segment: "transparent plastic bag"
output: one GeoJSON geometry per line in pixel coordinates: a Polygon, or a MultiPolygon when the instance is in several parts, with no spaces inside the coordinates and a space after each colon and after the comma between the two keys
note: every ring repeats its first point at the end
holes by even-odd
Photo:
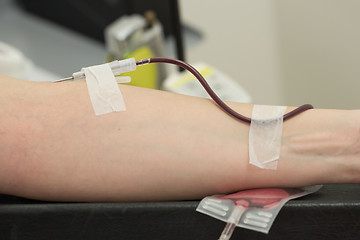
{"type": "Polygon", "coordinates": [[[216,195],[204,198],[197,207],[197,211],[211,216],[215,218],[228,223],[220,239],[229,239],[235,226],[265,233],[268,233],[278,213],[287,201],[313,193],[320,189],[321,185],[301,188],[272,188],[247,190],[227,195],[216,195]]]}

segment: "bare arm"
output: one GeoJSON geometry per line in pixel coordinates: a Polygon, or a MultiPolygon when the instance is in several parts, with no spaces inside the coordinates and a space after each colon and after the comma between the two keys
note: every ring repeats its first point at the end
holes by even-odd
{"type": "MultiPolygon", "coordinates": [[[[122,85],[121,90],[124,96],[128,110],[95,117],[89,98],[85,82],[51,83],[32,83],[1,76],[0,84],[0,191],[4,193],[46,200],[75,201],[130,201],[195,199],[212,194],[229,192],[247,188],[278,186],[300,186],[321,183],[360,183],[359,136],[360,111],[330,110],[310,110],[284,123],[281,157],[277,171],[259,169],[248,164],[248,137],[249,125],[239,122],[222,111],[210,100],[196,98],[122,85]]],[[[247,104],[231,103],[232,107],[247,116],[251,115],[252,106],[247,104]]]]}

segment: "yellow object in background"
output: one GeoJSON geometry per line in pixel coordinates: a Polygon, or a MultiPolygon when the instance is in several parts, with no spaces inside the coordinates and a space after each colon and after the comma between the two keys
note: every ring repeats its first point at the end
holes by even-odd
{"type": "MultiPolygon", "coordinates": [[[[131,72],[124,74],[121,75],[124,76],[130,76],[131,78],[131,82],[126,84],[141,87],[156,89],[158,88],[158,69],[156,64],[149,64],[144,66],[138,67],[136,71],[131,72]]],[[[146,58],[150,58],[154,56],[153,52],[150,48],[146,46],[143,46],[130,53],[125,54],[124,58],[130,58],[134,57],[137,61],[138,60],[146,58]]]]}
{"type": "MultiPolygon", "coordinates": [[[[195,80],[197,82],[196,78],[189,72],[187,72],[183,74],[182,75],[178,80],[173,82],[171,86],[173,88],[178,88],[190,82],[195,80]]],[[[208,79],[214,72],[214,71],[211,67],[205,66],[200,69],[198,69],[199,73],[206,79],[208,79]]]]}
{"type": "MultiPolygon", "coordinates": [[[[105,40],[108,53],[108,61],[119,60],[131,58],[135,58],[137,60],[148,58],[164,56],[163,31],[162,26],[155,16],[153,12],[148,12],[143,16],[138,14],[126,15],[116,20],[105,28],[105,40]]],[[[123,76],[128,76],[132,78],[130,85],[155,89],[159,89],[163,82],[167,77],[167,73],[164,64],[150,64],[138,68],[134,71],[123,76]]]]}

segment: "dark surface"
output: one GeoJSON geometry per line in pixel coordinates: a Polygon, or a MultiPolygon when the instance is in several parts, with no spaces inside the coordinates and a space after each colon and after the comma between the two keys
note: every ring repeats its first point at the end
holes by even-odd
{"type": "MultiPolygon", "coordinates": [[[[164,239],[180,240],[199,239],[209,240],[218,238],[225,224],[208,216],[195,212],[198,201],[138,203],[59,203],[35,201],[8,196],[0,196],[0,240],[51,239],[77,240],[82,239],[92,240],[99,239],[155,239],[159,240],[164,239]]],[[[238,228],[234,232],[232,239],[293,239],[327,239],[360,239],[360,185],[325,185],[320,191],[308,196],[288,202],[279,213],[268,235],[238,228]]]]}
{"type": "Polygon", "coordinates": [[[162,24],[166,35],[172,34],[173,29],[172,28],[170,3],[177,1],[175,0],[158,0],[154,1],[146,0],[67,0],[56,1],[42,0],[17,0],[18,3],[27,11],[43,18],[51,21],[83,34],[87,36],[103,42],[104,40],[104,36],[103,32],[105,27],[117,19],[125,15],[138,14],[144,14],[146,11],[151,10],[155,12],[159,20],[162,24]]]}

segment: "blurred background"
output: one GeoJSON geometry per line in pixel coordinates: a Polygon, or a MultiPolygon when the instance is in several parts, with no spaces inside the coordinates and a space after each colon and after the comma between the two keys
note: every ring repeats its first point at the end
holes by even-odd
{"type": "MultiPolygon", "coordinates": [[[[57,1],[35,0],[0,0],[0,68],[0,72],[29,80],[52,80],[68,76],[86,66],[100,64],[107,61],[129,57],[139,58],[153,56],[161,56],[181,58],[200,67],[205,75],[226,100],[249,102],[258,104],[297,105],[311,103],[317,108],[336,108],[347,109],[360,108],[360,29],[358,25],[360,21],[360,0],[228,0],[224,1],[188,0],[99,0],[57,1]]],[[[172,67],[158,67],[153,69],[149,68],[138,76],[133,76],[134,81],[153,74],[146,87],[159,88],[171,91],[202,96],[190,82],[190,78],[172,67]]]]}

